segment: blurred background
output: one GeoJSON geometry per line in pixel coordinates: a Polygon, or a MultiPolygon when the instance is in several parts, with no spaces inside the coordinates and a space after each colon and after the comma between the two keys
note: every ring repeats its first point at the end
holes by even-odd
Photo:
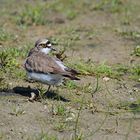
{"type": "Polygon", "coordinates": [[[137,114],[140,110],[140,98],[139,94],[140,84],[140,0],[53,0],[0,0],[0,99],[1,101],[0,106],[1,110],[0,125],[0,138],[5,139],[61,139],[76,140],[87,139],[92,140],[94,139],[99,140],[104,138],[110,140],[114,139],[119,140],[125,139],[138,140],[140,137],[139,115],[137,114]],[[71,100],[70,104],[60,101],[44,99],[33,104],[22,101],[27,97],[9,96],[9,94],[14,93],[13,88],[18,87],[25,87],[24,92],[28,91],[29,84],[33,88],[39,87],[42,92],[47,88],[37,83],[28,83],[26,73],[23,67],[24,62],[30,49],[34,47],[35,41],[40,38],[49,38],[62,56],[66,65],[75,68],[81,72],[80,79],[82,80],[78,83],[68,81],[60,90],[55,92],[71,100]],[[80,107],[81,119],[79,124],[75,121],[80,107]],[[69,118],[70,116],[70,121],[63,121],[69,118]],[[52,137],[48,137],[50,131],[52,137]],[[83,95],[85,97],[83,102],[83,95]]]}

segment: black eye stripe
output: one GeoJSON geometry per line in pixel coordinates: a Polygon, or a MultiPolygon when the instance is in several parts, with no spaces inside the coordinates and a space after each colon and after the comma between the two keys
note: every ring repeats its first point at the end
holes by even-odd
{"type": "Polygon", "coordinates": [[[46,44],[40,44],[44,49],[46,46],[46,44]]]}
{"type": "Polygon", "coordinates": [[[40,43],[40,45],[44,48],[48,47],[49,48],[50,48],[52,44],[50,43],[52,42],[48,41],[45,43],[40,43]]]}
{"type": "Polygon", "coordinates": [[[51,44],[50,40],[49,42],[48,40],[46,44],[51,44]]]}

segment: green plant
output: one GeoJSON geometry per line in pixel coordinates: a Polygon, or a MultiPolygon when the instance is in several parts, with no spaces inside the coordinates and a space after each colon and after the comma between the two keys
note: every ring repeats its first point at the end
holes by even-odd
{"type": "Polygon", "coordinates": [[[72,67],[73,67],[79,71],[82,75],[90,75],[94,74],[94,64],[93,63],[89,61],[90,62],[85,62],[81,60],[81,61],[78,62],[72,65],[72,67]]]}
{"type": "Polygon", "coordinates": [[[53,115],[57,115],[63,117],[67,116],[66,115],[66,109],[64,105],[63,104],[59,104],[57,105],[52,105],[52,113],[53,115]]]}
{"type": "Polygon", "coordinates": [[[65,82],[65,87],[67,87],[69,89],[76,89],[77,87],[76,83],[74,81],[68,80],[65,82]]]}
{"type": "Polygon", "coordinates": [[[90,84],[92,83],[89,83],[81,87],[79,85],[78,89],[79,87],[79,91],[82,87],[82,91],[86,93],[92,93],[93,89],[92,85],[90,84]]]}
{"type": "Polygon", "coordinates": [[[85,99],[84,95],[82,98],[80,107],[76,118],[74,129],[74,140],[81,140],[82,138],[82,134],[79,135],[78,132],[78,127],[80,119],[80,117],[82,110],[84,102],[84,97],[85,99]]]}
{"type": "Polygon", "coordinates": [[[138,98],[137,100],[133,101],[128,101],[120,102],[117,106],[117,108],[126,110],[130,112],[137,113],[139,113],[140,111],[140,99],[138,98]]]}
{"type": "Polygon", "coordinates": [[[65,131],[66,129],[66,123],[62,122],[57,122],[59,123],[55,123],[54,130],[61,132],[65,131]]]}
{"type": "Polygon", "coordinates": [[[128,73],[130,68],[129,67],[125,65],[120,64],[115,66],[115,70],[117,71],[119,75],[123,75],[127,73],[128,73]]]}
{"type": "Polygon", "coordinates": [[[12,112],[9,113],[12,115],[13,115],[17,116],[25,114],[25,111],[21,108],[17,107],[19,106],[15,106],[12,108],[12,112]]]}
{"type": "Polygon", "coordinates": [[[26,6],[22,12],[20,13],[19,14],[16,19],[17,20],[17,24],[20,25],[44,25],[47,21],[47,19],[46,19],[44,14],[45,10],[45,9],[46,8],[41,5],[31,6],[33,5],[26,5],[26,6]]]}
{"type": "Polygon", "coordinates": [[[63,0],[60,0],[51,2],[47,5],[47,9],[48,9],[54,12],[58,12],[64,15],[65,15],[66,18],[70,20],[72,20],[76,18],[78,13],[77,11],[79,11],[75,8],[77,7],[77,2],[79,1],[71,0],[67,1],[63,0]]]}
{"type": "Polygon", "coordinates": [[[21,47],[22,48],[18,47],[20,48],[15,47],[11,47],[3,49],[0,53],[0,61],[4,66],[6,64],[7,60],[14,58],[13,59],[21,58],[19,59],[24,58],[27,56],[28,52],[31,47],[30,48],[30,44],[28,44],[21,47]]]}
{"type": "Polygon", "coordinates": [[[77,14],[77,12],[72,10],[67,10],[66,13],[66,17],[70,20],[74,20],[72,19],[76,18],[77,14]]]}
{"type": "Polygon", "coordinates": [[[134,49],[133,53],[132,54],[132,55],[139,56],[140,58],[140,45],[137,45],[134,49]]]}
{"type": "Polygon", "coordinates": [[[1,67],[0,71],[3,76],[6,72],[9,76],[10,75],[11,78],[16,77],[16,78],[18,77],[24,79],[25,77],[25,71],[23,71],[22,66],[20,63],[20,59],[21,60],[27,56],[30,46],[31,45],[26,45],[20,48],[12,47],[10,47],[5,49],[0,52],[0,67],[1,67]]]}
{"type": "Polygon", "coordinates": [[[6,31],[4,28],[0,27],[0,41],[5,41],[9,40],[14,39],[14,35],[6,31]]]}
{"type": "Polygon", "coordinates": [[[130,69],[131,75],[130,77],[133,79],[137,80],[138,82],[140,79],[140,65],[135,65],[137,66],[134,66],[130,69]]]}
{"type": "Polygon", "coordinates": [[[62,104],[58,105],[56,109],[57,109],[57,115],[62,116],[64,116],[66,114],[66,110],[64,106],[65,105],[60,105],[62,104]]]}
{"type": "Polygon", "coordinates": [[[103,74],[103,75],[112,77],[112,76],[116,74],[114,73],[112,68],[110,67],[112,66],[109,66],[104,63],[102,63],[102,64],[96,67],[96,69],[95,69],[97,74],[103,74]]]}
{"type": "Polygon", "coordinates": [[[117,31],[120,35],[127,39],[132,39],[130,40],[138,41],[140,38],[140,32],[139,31],[127,30],[123,30],[125,31],[119,30],[121,31],[117,31]]]}
{"type": "Polygon", "coordinates": [[[56,136],[48,135],[50,134],[44,133],[42,131],[42,133],[38,135],[35,139],[36,140],[58,140],[56,136]]]}
{"type": "Polygon", "coordinates": [[[6,66],[8,62],[8,53],[7,55],[6,51],[2,51],[1,53],[0,51],[0,67],[2,68],[6,66]]]}
{"type": "Polygon", "coordinates": [[[118,78],[119,74],[118,72],[113,69],[114,68],[110,66],[105,64],[106,63],[98,64],[98,65],[94,63],[91,61],[84,62],[83,60],[80,61],[73,65],[71,66],[78,70],[81,74],[82,75],[96,75],[103,76],[107,76],[115,78],[118,78]]]}
{"type": "Polygon", "coordinates": [[[0,139],[3,140],[5,139],[5,137],[4,133],[0,132],[0,139]]]}
{"type": "Polygon", "coordinates": [[[77,42],[76,41],[80,40],[80,31],[79,33],[75,27],[64,27],[64,29],[60,31],[61,34],[65,34],[63,35],[63,39],[62,36],[59,40],[61,46],[62,45],[66,47],[64,48],[75,46],[73,45],[77,42]]]}
{"type": "Polygon", "coordinates": [[[12,51],[7,50],[3,50],[5,51],[0,52],[0,63],[3,69],[5,68],[5,71],[8,67],[10,69],[14,69],[14,68],[19,66],[18,61],[17,63],[16,57],[15,59],[12,55],[12,51]]]}
{"type": "Polygon", "coordinates": [[[131,71],[132,71],[133,74],[140,76],[140,66],[138,65],[136,66],[134,66],[131,71]]]}
{"type": "Polygon", "coordinates": [[[105,11],[114,12],[115,13],[116,12],[120,12],[122,10],[122,6],[123,4],[121,0],[102,0],[98,2],[93,8],[95,10],[101,10],[105,11]]]}

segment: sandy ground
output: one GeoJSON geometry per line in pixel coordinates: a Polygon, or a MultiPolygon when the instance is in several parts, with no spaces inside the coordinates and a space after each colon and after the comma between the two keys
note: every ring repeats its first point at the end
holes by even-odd
{"type": "MultiPolygon", "coordinates": [[[[56,139],[63,140],[107,140],[140,140],[140,111],[135,109],[139,108],[139,104],[133,103],[139,99],[140,87],[140,82],[128,78],[128,75],[124,75],[121,79],[111,79],[106,82],[100,76],[98,83],[100,88],[98,90],[92,97],[91,94],[95,88],[97,83],[97,79],[96,76],[80,76],[81,80],[75,83],[79,86],[84,86],[88,85],[88,91],[91,87],[91,92],[77,89],[68,89],[63,86],[58,88],[54,87],[51,90],[44,98],[34,102],[29,102],[27,99],[29,98],[31,90],[36,88],[37,83],[30,83],[24,80],[18,80],[14,79],[10,81],[12,87],[7,91],[1,90],[0,95],[0,139],[5,140],[50,140],[56,139]],[[27,88],[30,84],[31,89],[27,88]],[[76,134],[79,138],[76,139],[76,134]]],[[[121,30],[125,28],[132,29],[139,29],[139,14],[134,18],[127,27],[120,24],[119,14],[112,14],[108,12],[98,11],[92,11],[80,15],[75,19],[70,21],[59,15],[55,14],[54,16],[50,16],[55,23],[57,16],[65,23],[56,23],[51,26],[42,25],[34,26],[30,26],[23,30],[13,24],[10,19],[10,13],[17,11],[14,10],[6,15],[4,13],[0,23],[9,31],[14,32],[18,36],[17,40],[12,42],[12,44],[24,45],[27,41],[33,43],[40,37],[47,36],[51,37],[54,36],[60,38],[72,35],[68,35],[62,31],[66,28],[72,27],[76,29],[76,32],[73,36],[78,33],[79,38],[74,45],[66,49],[65,53],[67,56],[66,63],[70,61],[72,63],[83,59],[86,61],[89,59],[98,64],[105,62],[107,64],[112,66],[116,64],[129,65],[138,64],[140,59],[139,57],[135,57],[130,55],[132,52],[136,43],[135,40],[125,38],[117,33],[116,30],[121,30]],[[91,35],[87,35],[92,28],[93,32],[91,35]]],[[[63,42],[60,42],[60,45],[56,46],[59,50],[63,48],[63,42]]],[[[0,43],[6,46],[11,46],[9,40],[5,43],[0,43]]],[[[139,0],[135,0],[135,4],[140,4],[139,0]]],[[[0,3],[5,6],[4,2],[0,3]]],[[[134,17],[135,13],[130,16],[134,17]]],[[[47,89],[46,85],[42,86],[47,89]]],[[[4,7],[2,11],[6,11],[4,7]]],[[[25,60],[19,60],[22,62],[25,60]]],[[[6,76],[5,79],[9,79],[6,76]]],[[[14,7],[12,3],[12,7],[14,7]]]]}

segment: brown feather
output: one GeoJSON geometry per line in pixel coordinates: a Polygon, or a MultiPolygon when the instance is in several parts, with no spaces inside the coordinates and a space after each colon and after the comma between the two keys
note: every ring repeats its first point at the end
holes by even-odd
{"type": "Polygon", "coordinates": [[[47,55],[42,52],[37,52],[33,53],[30,53],[27,59],[26,60],[25,65],[25,69],[30,72],[46,73],[50,73],[59,74],[63,76],[68,77],[73,80],[78,80],[80,79],[74,76],[78,74],[78,72],[77,71],[69,68],[63,69],[55,62],[55,60],[60,61],[58,58],[53,58],[47,55]]]}

